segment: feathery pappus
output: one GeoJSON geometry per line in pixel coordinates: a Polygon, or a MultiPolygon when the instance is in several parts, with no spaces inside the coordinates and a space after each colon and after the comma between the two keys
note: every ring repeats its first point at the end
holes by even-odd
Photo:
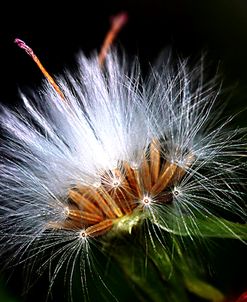
{"type": "MultiPolygon", "coordinates": [[[[118,55],[117,51],[104,49],[100,57],[96,55],[88,58],[81,52],[78,56],[78,69],[76,73],[65,72],[64,76],[56,77],[56,82],[46,73],[47,81],[41,93],[30,96],[21,93],[23,107],[15,111],[2,106],[0,118],[2,131],[0,169],[0,198],[1,252],[4,256],[11,254],[16,263],[31,260],[37,261],[43,253],[49,254],[48,259],[42,266],[48,266],[51,260],[59,258],[54,274],[58,273],[63,263],[69,262],[73,273],[76,258],[88,253],[90,243],[127,233],[131,234],[133,229],[146,222],[160,229],[158,236],[163,232],[180,235],[186,233],[190,236],[201,236],[200,229],[197,224],[197,216],[207,220],[216,218],[221,227],[234,234],[234,230],[218,218],[220,214],[232,213],[246,223],[246,215],[242,188],[243,182],[241,172],[244,168],[242,160],[246,155],[245,129],[228,129],[230,119],[220,120],[216,109],[220,91],[214,79],[204,82],[203,63],[191,68],[186,60],[179,60],[175,66],[169,63],[153,67],[147,80],[142,79],[138,61],[128,63],[124,57],[118,55]]],[[[37,58],[23,41],[17,40],[18,45],[26,50],[37,62],[37,58]]]]}

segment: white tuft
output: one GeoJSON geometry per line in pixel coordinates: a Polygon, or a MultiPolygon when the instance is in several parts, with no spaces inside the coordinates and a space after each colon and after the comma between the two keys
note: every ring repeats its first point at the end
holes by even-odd
{"type": "MultiPolygon", "coordinates": [[[[154,68],[147,81],[141,81],[139,63],[134,63],[131,68],[120,63],[115,53],[108,55],[104,70],[99,66],[97,57],[88,60],[84,55],[80,54],[78,71],[76,75],[66,72],[65,77],[58,79],[58,84],[65,97],[64,101],[47,82],[41,96],[34,94],[31,98],[22,94],[23,108],[15,111],[2,107],[1,122],[4,137],[1,142],[0,177],[0,199],[2,254],[11,252],[17,263],[23,261],[27,251],[32,250],[30,257],[36,260],[47,251],[51,252],[50,259],[60,258],[54,273],[55,277],[64,261],[71,262],[71,269],[73,273],[76,259],[81,257],[81,252],[88,251],[88,243],[90,239],[86,238],[84,230],[68,230],[50,229],[49,225],[66,219],[68,190],[80,184],[95,186],[100,185],[101,172],[116,169],[124,160],[137,167],[142,163],[143,155],[154,138],[160,140],[162,157],[187,171],[185,177],[170,190],[173,195],[172,213],[180,218],[184,215],[194,215],[198,212],[211,214],[218,208],[234,212],[246,220],[246,216],[241,205],[241,191],[235,187],[240,182],[239,173],[242,168],[240,160],[246,149],[241,130],[229,130],[227,126],[228,120],[220,123],[214,107],[219,92],[216,87],[214,81],[203,83],[203,66],[198,66],[189,70],[187,62],[180,62],[173,70],[168,64],[158,69],[154,68]]],[[[155,210],[155,196],[141,201],[154,216],[162,215],[170,205],[163,207],[159,197],[155,210]]],[[[118,187],[122,180],[112,179],[112,187],[118,187]]],[[[49,266],[49,258],[41,267],[49,266]]]]}

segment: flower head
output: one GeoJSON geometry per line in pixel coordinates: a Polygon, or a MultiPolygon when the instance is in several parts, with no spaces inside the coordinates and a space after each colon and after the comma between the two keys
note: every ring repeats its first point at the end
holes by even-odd
{"type": "MultiPolygon", "coordinates": [[[[139,63],[131,63],[131,69],[123,59],[122,63],[115,52],[110,52],[107,57],[103,68],[99,65],[97,57],[87,58],[81,53],[78,57],[78,70],[75,75],[67,71],[63,77],[58,78],[57,83],[60,93],[48,82],[43,87],[42,93],[29,96],[22,94],[23,108],[15,111],[2,107],[1,120],[4,137],[1,144],[0,182],[1,212],[1,228],[3,252],[12,252],[17,261],[21,261],[29,249],[33,259],[45,252],[50,253],[49,259],[60,258],[56,271],[66,259],[70,262],[81,254],[87,254],[88,244],[95,239],[100,240],[110,233],[113,237],[127,232],[131,234],[132,230],[147,220],[167,232],[179,234],[200,235],[200,230],[195,217],[218,217],[220,213],[230,212],[245,220],[246,214],[242,205],[241,191],[237,187],[240,181],[239,174],[242,168],[241,159],[244,154],[246,146],[243,140],[243,130],[228,130],[227,125],[229,120],[219,121],[217,112],[213,109],[217,102],[218,91],[214,81],[203,83],[203,66],[189,67],[186,61],[180,61],[173,69],[169,64],[153,69],[147,81],[141,80],[139,63]]],[[[220,222],[228,231],[235,233],[227,226],[220,222]]]]}

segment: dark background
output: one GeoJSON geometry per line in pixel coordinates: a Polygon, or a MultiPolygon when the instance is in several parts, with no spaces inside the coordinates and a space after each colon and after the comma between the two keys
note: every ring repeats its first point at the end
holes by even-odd
{"type": "MultiPolygon", "coordinates": [[[[170,0],[82,1],[72,1],[59,2],[35,1],[31,3],[22,2],[18,3],[8,1],[0,11],[0,102],[14,107],[19,103],[18,89],[28,87],[36,89],[41,84],[43,76],[32,60],[12,42],[17,37],[22,39],[33,49],[44,65],[51,74],[58,74],[75,62],[75,56],[80,49],[87,55],[99,50],[106,33],[109,28],[109,17],[125,10],[129,16],[129,22],[120,33],[117,39],[117,44],[124,48],[128,55],[138,55],[144,72],[147,68],[165,48],[172,47],[175,53],[185,57],[198,58],[202,51],[207,53],[207,60],[212,71],[218,68],[223,80],[223,88],[229,91],[227,113],[242,112],[235,121],[235,126],[246,126],[247,82],[247,0],[170,0]]],[[[236,294],[247,288],[247,267],[246,252],[241,245],[231,242],[224,250],[220,250],[219,255],[215,255],[215,267],[219,272],[221,286],[226,288],[233,287],[228,291],[236,294]]],[[[8,287],[12,292],[12,296],[20,296],[19,288],[13,281],[8,287]]],[[[9,301],[0,296],[0,302],[9,301]]]]}

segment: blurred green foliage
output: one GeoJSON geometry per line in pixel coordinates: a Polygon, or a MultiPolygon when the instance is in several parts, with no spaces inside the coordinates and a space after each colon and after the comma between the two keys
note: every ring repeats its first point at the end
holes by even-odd
{"type": "Polygon", "coordinates": [[[3,281],[1,279],[0,281],[0,301],[3,302],[16,302],[18,301],[15,297],[14,298],[12,294],[10,294],[10,291],[6,289],[3,285],[3,281]]]}

